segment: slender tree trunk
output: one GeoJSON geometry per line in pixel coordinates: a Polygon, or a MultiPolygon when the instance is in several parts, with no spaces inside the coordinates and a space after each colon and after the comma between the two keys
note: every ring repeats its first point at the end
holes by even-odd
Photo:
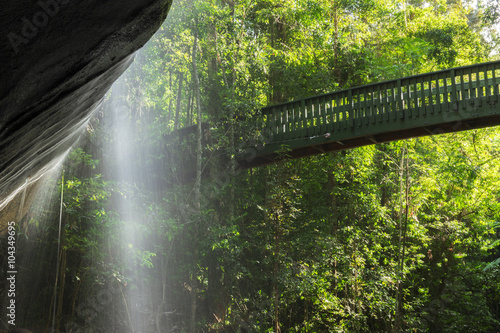
{"type": "Polygon", "coordinates": [[[400,176],[401,210],[400,208],[399,227],[398,256],[399,274],[397,289],[395,323],[393,330],[396,333],[401,331],[402,329],[403,301],[404,303],[403,294],[404,264],[404,260],[406,247],[406,233],[408,218],[408,196],[409,192],[408,169],[408,152],[406,147],[403,152],[399,168],[400,176]]]}
{"type": "Polygon", "coordinates": [[[63,304],[64,296],[65,282],[66,262],[67,264],[66,250],[62,249],[61,251],[61,255],[60,276],[60,283],[58,296],[58,300],[56,316],[56,332],[60,331],[61,320],[62,316],[63,304]]]}
{"type": "MultiPolygon", "coordinates": [[[[275,63],[279,59],[277,56],[271,55],[271,61],[269,71],[269,83],[271,90],[271,98],[270,103],[280,103],[284,101],[285,97],[285,91],[280,83],[282,79],[283,72],[280,66],[275,63]]],[[[271,27],[270,39],[271,49],[283,49],[282,45],[286,42],[286,28],[283,17],[270,17],[270,29],[271,27]]]]}
{"type": "MultiPolygon", "coordinates": [[[[76,285],[77,286],[73,287],[73,292],[71,302],[70,318],[69,322],[71,322],[72,323],[74,319],[74,315],[76,306],[76,302],[81,285],[86,272],[82,274],[82,268],[83,258],[80,262],[78,271],[77,272],[77,276],[81,277],[79,278],[81,279],[77,280],[76,285]]],[[[70,327],[69,333],[73,332],[72,331],[72,327],[70,327]]]]}
{"type": "Polygon", "coordinates": [[[334,76],[338,84],[341,84],[341,79],[340,70],[338,66],[338,60],[339,56],[338,51],[338,5],[335,1],[333,5],[334,6],[333,11],[334,31],[334,76]]]}
{"type": "MultiPolygon", "coordinates": [[[[278,213],[274,218],[274,252],[273,275],[273,297],[274,319],[274,333],[280,333],[279,308],[279,303],[280,297],[278,283],[279,268],[280,248],[280,238],[281,234],[280,225],[280,217],[278,213]]],[[[279,202],[276,204],[280,207],[283,207],[281,200],[283,198],[278,198],[279,202]]],[[[277,175],[271,175],[276,177],[284,178],[282,173],[277,175]]],[[[272,202],[271,207],[275,206],[272,202]]]]}
{"type": "Polygon", "coordinates": [[[192,115],[193,87],[192,81],[190,85],[189,85],[187,101],[186,116],[186,126],[190,126],[193,124],[192,115]]]}
{"type": "Polygon", "coordinates": [[[190,295],[191,296],[191,300],[190,305],[191,303],[191,310],[190,308],[191,313],[189,325],[189,333],[195,333],[196,331],[196,321],[197,301],[197,295],[196,284],[195,286],[196,280],[195,282],[196,277],[192,277],[192,282],[191,280],[192,287],[190,295]]]}
{"type": "MultiPolygon", "coordinates": [[[[202,162],[202,146],[201,142],[202,138],[202,127],[201,106],[201,102],[199,82],[197,63],[198,33],[198,22],[196,18],[194,30],[194,41],[192,57],[194,88],[194,92],[196,97],[197,117],[197,133],[196,138],[197,142],[196,159],[196,178],[194,186],[194,204],[195,210],[198,215],[201,213],[201,184],[202,162]]],[[[195,333],[196,327],[197,290],[196,285],[196,275],[193,273],[191,281],[192,285],[191,290],[191,313],[188,333],[195,333]]]]}
{"type": "Polygon", "coordinates": [[[57,302],[58,282],[60,274],[61,255],[62,251],[61,248],[62,236],[63,238],[62,231],[64,226],[63,221],[63,211],[64,189],[64,169],[63,171],[61,182],[61,194],[59,216],[59,226],[57,255],[56,274],[55,282],[54,287],[54,292],[51,303],[50,309],[53,309],[52,314],[52,330],[56,332],[60,331],[59,330],[59,319],[56,324],[57,310],[57,302]]]}
{"type": "MultiPolygon", "coordinates": [[[[333,172],[328,172],[328,190],[331,195],[331,220],[330,218],[331,226],[331,233],[333,237],[337,237],[337,232],[339,227],[338,222],[339,220],[338,213],[340,210],[338,206],[336,191],[337,186],[338,186],[336,178],[333,172]]],[[[333,285],[331,285],[331,290],[337,298],[338,293],[336,288],[337,284],[337,261],[336,257],[333,261],[333,270],[334,274],[333,285]]],[[[336,163],[338,152],[334,152],[331,157],[335,164],[336,163]]]]}
{"type": "Polygon", "coordinates": [[[121,283],[120,282],[119,286],[122,298],[125,308],[131,331],[133,332],[131,333],[135,333],[135,331],[128,304],[126,297],[123,291],[121,283]]]}
{"type": "Polygon", "coordinates": [[[171,94],[172,90],[172,72],[170,69],[169,74],[169,102],[167,119],[167,123],[169,123],[172,118],[172,98],[171,94]]]}
{"type": "Polygon", "coordinates": [[[169,269],[169,262],[174,244],[175,238],[169,242],[168,250],[165,246],[166,253],[161,262],[161,270],[160,274],[161,286],[162,293],[161,294],[161,301],[158,307],[156,315],[156,325],[157,333],[167,331],[170,326],[168,315],[166,303],[167,297],[167,284],[168,282],[167,277],[167,273],[169,269]],[[164,324],[161,326],[162,320],[162,315],[165,316],[164,324]]]}
{"type": "Polygon", "coordinates": [[[279,310],[279,290],[277,281],[279,272],[279,237],[280,239],[279,230],[279,222],[276,218],[275,223],[275,258],[273,270],[274,279],[273,284],[273,293],[274,315],[274,333],[280,333],[279,310]]]}
{"type": "Polygon", "coordinates": [[[198,33],[197,29],[198,29],[196,22],[195,31],[195,35],[192,58],[193,70],[193,75],[195,87],[195,91],[197,112],[197,132],[196,141],[197,145],[196,158],[196,178],[194,188],[195,203],[195,207],[198,213],[199,213],[201,206],[201,188],[202,154],[202,127],[201,106],[201,102],[197,62],[198,33]]]}
{"type": "MultiPolygon", "coordinates": [[[[274,55],[271,55],[271,60],[268,77],[268,82],[270,89],[268,93],[268,104],[273,104],[274,100],[274,95],[275,83],[274,72],[273,67],[274,55]]],[[[274,49],[274,23],[273,18],[270,18],[269,21],[270,34],[269,43],[272,49],[274,49]]]]}
{"type": "Polygon", "coordinates": [[[175,132],[178,128],[179,124],[179,117],[181,105],[182,91],[183,83],[183,79],[184,73],[181,71],[178,76],[178,91],[177,96],[176,107],[174,123],[174,130],[175,132]]]}

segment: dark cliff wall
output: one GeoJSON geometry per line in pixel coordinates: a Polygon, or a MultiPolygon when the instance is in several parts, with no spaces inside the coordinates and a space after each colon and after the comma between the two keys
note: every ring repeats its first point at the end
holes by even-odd
{"type": "Polygon", "coordinates": [[[0,11],[0,113],[0,212],[18,188],[29,179],[34,180],[61,157],[78,138],[84,125],[110,86],[130,64],[134,52],[145,44],[165,19],[172,0],[46,0],[36,1],[19,0],[3,2],[0,11]]]}

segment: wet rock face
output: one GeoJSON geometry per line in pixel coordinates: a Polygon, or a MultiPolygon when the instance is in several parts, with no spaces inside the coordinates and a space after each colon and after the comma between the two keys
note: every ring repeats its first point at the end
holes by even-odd
{"type": "Polygon", "coordinates": [[[172,0],[39,0],[4,1],[0,15],[0,117],[0,210],[5,206],[9,198],[29,177],[34,180],[46,169],[58,161],[77,139],[94,109],[111,85],[130,64],[134,52],[145,44],[164,21],[172,0]]]}

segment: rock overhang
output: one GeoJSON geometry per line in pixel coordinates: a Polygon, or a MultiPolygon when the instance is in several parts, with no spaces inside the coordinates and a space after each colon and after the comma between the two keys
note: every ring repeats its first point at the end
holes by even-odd
{"type": "Polygon", "coordinates": [[[76,141],[86,123],[110,86],[124,71],[132,61],[133,53],[145,44],[165,19],[171,4],[171,0],[121,0],[95,1],[50,0],[32,1],[20,0],[4,3],[0,16],[2,23],[0,30],[0,57],[2,64],[0,71],[0,212],[20,189],[28,183],[27,179],[35,180],[61,157],[76,141]]]}

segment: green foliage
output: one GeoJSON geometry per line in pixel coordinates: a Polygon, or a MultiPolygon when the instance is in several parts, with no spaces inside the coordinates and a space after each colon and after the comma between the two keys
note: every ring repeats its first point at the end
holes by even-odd
{"type": "MultiPolygon", "coordinates": [[[[500,266],[500,257],[499,257],[488,264],[484,269],[486,270],[490,270],[500,266]]],[[[495,240],[489,245],[489,248],[494,249],[500,246],[500,238],[495,240]]],[[[491,227],[492,231],[495,231],[495,229],[500,229],[500,222],[497,221],[493,223],[492,222],[491,227]]]]}
{"type": "MultiPolygon", "coordinates": [[[[278,328],[283,332],[491,332],[500,329],[499,251],[498,246],[500,147],[498,129],[478,130],[383,144],[280,163],[243,172],[234,165],[234,157],[250,147],[257,152],[263,136],[254,120],[261,106],[357,85],[486,60],[495,41],[487,42],[482,35],[496,19],[491,2],[475,11],[456,1],[393,1],[389,0],[281,1],[177,1],[164,25],[147,45],[104,103],[87,146],[72,151],[64,169],[63,248],[70,255],[64,271],[71,277],[64,292],[64,305],[97,295],[103,286],[114,286],[112,324],[104,311],[92,324],[113,331],[132,331],[131,312],[144,331],[193,331],[192,317],[200,332],[273,332],[278,328]],[[196,63],[200,82],[204,153],[202,168],[205,173],[198,202],[189,179],[196,136],[196,102],[192,54],[196,32],[199,39],[196,63]],[[128,127],[126,152],[107,154],[106,147],[120,144],[123,139],[114,126],[118,121],[128,127]],[[189,139],[179,141],[175,129],[184,127],[189,139]],[[119,167],[131,173],[120,179],[119,167]]],[[[63,310],[68,318],[77,310],[63,310]]]]}

